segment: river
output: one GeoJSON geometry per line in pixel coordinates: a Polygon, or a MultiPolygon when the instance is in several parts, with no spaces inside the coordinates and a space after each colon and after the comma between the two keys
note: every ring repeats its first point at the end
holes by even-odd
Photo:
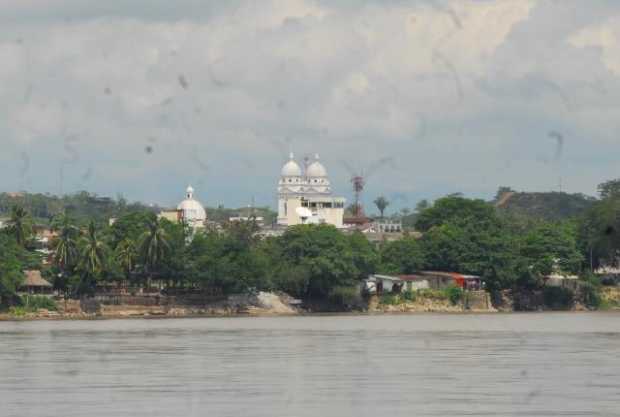
{"type": "Polygon", "coordinates": [[[194,416],[369,416],[373,417],[474,415],[527,416],[620,416],[620,313],[544,313],[540,314],[329,316],[254,318],[0,322],[0,417],[194,416]]]}

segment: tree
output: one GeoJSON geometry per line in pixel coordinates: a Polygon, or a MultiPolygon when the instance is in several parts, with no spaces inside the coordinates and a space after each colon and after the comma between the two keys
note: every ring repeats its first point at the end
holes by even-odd
{"type": "Polygon", "coordinates": [[[99,237],[98,230],[93,220],[89,224],[80,241],[81,250],[80,251],[80,257],[79,270],[81,274],[78,293],[85,294],[92,294],[97,281],[101,276],[104,271],[107,247],[103,241],[99,237]]]}
{"type": "Polygon", "coordinates": [[[554,272],[576,274],[580,272],[584,257],[580,252],[577,245],[577,228],[575,223],[571,222],[556,223],[542,222],[536,227],[530,230],[522,239],[521,250],[521,254],[534,274],[541,275],[548,275],[554,272]]]}
{"type": "Polygon", "coordinates": [[[32,232],[32,222],[29,213],[21,206],[13,206],[11,210],[10,218],[7,224],[8,231],[13,235],[18,245],[24,247],[32,232]]]}
{"type": "Polygon", "coordinates": [[[283,267],[293,270],[297,267],[301,267],[307,274],[307,286],[302,296],[307,298],[327,296],[332,289],[339,286],[350,286],[358,282],[360,272],[355,263],[355,258],[349,242],[345,236],[333,226],[321,224],[323,225],[301,225],[290,227],[277,242],[279,246],[279,259],[275,260],[283,267]]]}
{"type": "Polygon", "coordinates": [[[78,228],[73,224],[71,219],[65,212],[55,217],[52,223],[52,229],[58,233],[58,237],[53,241],[54,253],[53,261],[55,265],[64,273],[70,272],[76,264],[78,255],[77,240],[79,232],[78,228]]]}
{"type": "Polygon", "coordinates": [[[415,209],[415,213],[419,215],[421,213],[432,206],[431,205],[426,199],[421,199],[416,205],[415,209]]]}
{"type": "Polygon", "coordinates": [[[24,250],[9,236],[0,233],[0,306],[12,305],[18,302],[16,293],[19,286],[23,281],[24,277],[23,270],[23,265],[20,261],[20,256],[19,252],[24,250]]]}
{"type": "Polygon", "coordinates": [[[601,199],[605,199],[614,198],[620,197],[620,179],[613,179],[615,180],[610,180],[603,183],[599,184],[597,188],[601,199]]]}
{"type": "Polygon", "coordinates": [[[146,272],[151,276],[161,265],[165,256],[170,250],[167,234],[163,226],[163,220],[159,220],[154,215],[148,220],[147,229],[141,236],[139,253],[144,265],[146,272]]]}
{"type": "Polygon", "coordinates": [[[385,243],[382,247],[380,253],[380,268],[381,272],[389,274],[412,274],[424,268],[425,264],[425,255],[422,247],[420,243],[416,238],[407,235],[401,239],[394,241],[385,243]]]}
{"type": "Polygon", "coordinates": [[[500,186],[497,191],[493,201],[496,203],[500,201],[505,194],[510,193],[515,191],[510,187],[506,186],[500,186]]]}
{"type": "Polygon", "coordinates": [[[115,260],[124,272],[127,280],[131,279],[131,274],[135,267],[135,263],[138,255],[136,248],[135,242],[130,239],[124,239],[117,245],[114,256],[115,260]]]}
{"type": "Polygon", "coordinates": [[[434,226],[438,226],[456,219],[463,220],[474,223],[487,222],[492,222],[497,223],[497,218],[494,207],[482,200],[474,200],[465,198],[458,196],[449,196],[437,200],[433,206],[420,213],[416,221],[416,229],[425,232],[429,230],[434,226]]]}
{"type": "Polygon", "coordinates": [[[374,203],[379,211],[381,219],[385,218],[384,217],[384,213],[386,209],[389,205],[390,204],[388,200],[383,196],[378,196],[374,201],[374,203]]]}

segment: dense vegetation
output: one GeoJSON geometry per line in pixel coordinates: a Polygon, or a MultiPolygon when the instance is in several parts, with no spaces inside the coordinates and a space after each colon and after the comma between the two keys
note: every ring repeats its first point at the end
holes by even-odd
{"type": "Polygon", "coordinates": [[[580,216],[592,207],[596,200],[595,198],[581,194],[573,194],[558,192],[516,192],[508,187],[501,187],[498,192],[494,202],[501,211],[516,215],[543,219],[549,221],[559,221],[574,218],[580,216]]]}
{"type": "MultiPolygon", "coordinates": [[[[92,220],[98,223],[105,223],[110,219],[137,212],[147,212],[158,213],[162,207],[150,206],[136,202],[130,203],[123,197],[119,195],[116,199],[100,196],[84,191],[60,197],[48,194],[12,193],[0,193],[0,219],[10,216],[12,207],[17,206],[21,207],[29,213],[36,224],[49,225],[55,216],[63,212],[69,214],[78,224],[84,224],[92,220]]],[[[277,216],[273,211],[266,207],[234,209],[220,206],[216,208],[206,207],[207,214],[209,219],[218,222],[226,221],[231,217],[240,215],[248,217],[252,214],[258,217],[263,217],[266,224],[271,224],[277,216]]]]}
{"type": "MultiPolygon", "coordinates": [[[[57,289],[69,296],[92,294],[101,283],[149,288],[160,285],[171,291],[177,289],[223,294],[260,290],[277,290],[306,299],[342,299],[352,293],[350,289],[371,273],[407,274],[422,270],[455,271],[482,276],[488,290],[543,291],[542,277],[552,273],[588,275],[591,269],[601,265],[616,265],[620,249],[620,181],[601,184],[599,190],[601,198],[593,202],[579,217],[553,221],[499,210],[492,203],[451,195],[416,207],[414,226],[422,234],[421,238],[406,234],[399,240],[372,244],[360,232],[345,234],[328,225],[306,225],[291,227],[280,237],[259,237],[256,221],[224,223],[221,229],[209,228],[194,234],[186,226],[160,219],[149,209],[126,210],[112,226],[98,216],[88,219],[74,217],[71,211],[62,211],[49,221],[58,234],[54,242],[54,256],[44,273],[57,289]]],[[[14,205],[9,210],[7,226],[0,232],[0,296],[5,304],[15,303],[15,291],[21,280],[21,270],[35,266],[39,261],[30,249],[33,218],[24,206],[14,205]]],[[[589,304],[597,304],[598,281],[589,277],[583,286],[589,304]]],[[[566,303],[573,295],[558,290],[544,290],[544,296],[551,303],[566,303]]]]}

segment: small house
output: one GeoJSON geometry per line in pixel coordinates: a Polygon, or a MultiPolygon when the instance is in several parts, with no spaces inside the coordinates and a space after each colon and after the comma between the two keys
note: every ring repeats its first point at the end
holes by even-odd
{"type": "Polygon", "coordinates": [[[24,272],[25,278],[23,283],[19,286],[19,292],[31,294],[53,294],[53,287],[51,283],[50,283],[41,276],[41,272],[37,270],[29,270],[24,272]]]}

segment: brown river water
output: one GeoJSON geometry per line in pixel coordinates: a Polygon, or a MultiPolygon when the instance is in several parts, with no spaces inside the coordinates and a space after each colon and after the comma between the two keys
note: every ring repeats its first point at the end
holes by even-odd
{"type": "Polygon", "coordinates": [[[620,313],[538,313],[532,314],[446,315],[438,314],[360,316],[305,316],[301,317],[70,321],[0,322],[0,417],[197,416],[362,416],[385,417],[408,416],[620,416],[620,313]]]}

